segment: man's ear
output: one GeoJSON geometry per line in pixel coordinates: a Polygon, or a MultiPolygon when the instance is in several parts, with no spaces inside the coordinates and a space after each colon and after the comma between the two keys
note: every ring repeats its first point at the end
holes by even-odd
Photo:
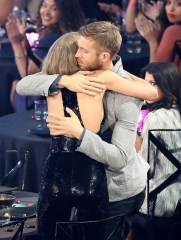
{"type": "Polygon", "coordinates": [[[100,55],[100,58],[103,63],[108,63],[106,62],[110,61],[110,53],[106,52],[102,52],[100,55]]]}

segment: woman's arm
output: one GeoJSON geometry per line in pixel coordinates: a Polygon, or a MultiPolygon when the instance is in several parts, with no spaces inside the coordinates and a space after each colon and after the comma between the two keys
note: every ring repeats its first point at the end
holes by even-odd
{"type": "Polygon", "coordinates": [[[136,137],[135,148],[137,152],[140,151],[142,143],[142,138],[141,137],[137,135],[136,137]]]}
{"type": "Polygon", "coordinates": [[[110,90],[134,97],[149,100],[153,100],[157,99],[158,94],[156,89],[144,80],[131,74],[127,72],[126,73],[133,79],[131,80],[126,79],[111,71],[104,71],[98,76],[106,81],[106,88],[110,90]]]}
{"type": "MultiPolygon", "coordinates": [[[[53,96],[50,96],[46,97],[48,109],[48,115],[47,122],[50,121],[50,122],[54,120],[54,118],[49,114],[57,114],[59,116],[64,116],[63,104],[62,99],[62,95],[60,91],[59,93],[53,96]]],[[[56,127],[54,128],[51,127],[51,123],[50,126],[50,131],[51,135],[57,135],[57,132],[56,127]]]]}
{"type": "Polygon", "coordinates": [[[157,49],[156,54],[155,60],[158,61],[162,61],[169,62],[171,59],[172,58],[175,41],[181,39],[181,26],[179,25],[172,25],[168,27],[167,27],[164,32],[161,39],[160,43],[157,49]]]}
{"type": "Polygon", "coordinates": [[[138,12],[137,5],[138,5],[136,0],[130,0],[127,7],[125,17],[125,22],[126,32],[135,32],[136,30],[135,22],[135,18],[137,17],[138,12]]]}
{"type": "Polygon", "coordinates": [[[27,55],[25,47],[25,44],[27,41],[25,34],[21,33],[19,29],[19,25],[17,23],[15,19],[10,16],[8,19],[8,22],[6,23],[6,27],[8,35],[8,37],[12,45],[13,50],[16,63],[18,70],[21,76],[21,77],[25,77],[27,75],[35,73],[41,70],[31,61],[32,60],[27,59],[27,55]],[[28,62],[28,70],[27,67],[27,60],[28,62]]]}

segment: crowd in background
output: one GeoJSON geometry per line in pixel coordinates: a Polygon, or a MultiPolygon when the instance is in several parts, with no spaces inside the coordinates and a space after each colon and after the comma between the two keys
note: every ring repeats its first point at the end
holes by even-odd
{"type": "MultiPolygon", "coordinates": [[[[106,20],[114,22],[116,24],[125,25],[119,30],[125,30],[125,32],[139,32],[143,39],[148,43],[150,51],[150,62],[157,61],[164,61],[169,62],[173,60],[174,50],[174,45],[176,41],[181,40],[181,9],[179,0],[161,0],[157,1],[141,0],[127,0],[117,1],[105,0],[101,2],[95,0],[89,1],[76,0],[67,2],[63,1],[52,1],[56,6],[60,15],[57,20],[57,25],[45,27],[41,19],[41,12],[38,10],[42,9],[42,2],[46,2],[48,1],[32,0],[0,0],[0,21],[1,27],[5,27],[7,31],[9,40],[11,41],[14,50],[15,52],[14,43],[9,25],[10,21],[12,30],[12,22],[14,22],[14,30],[17,27],[21,34],[27,30],[26,27],[32,27],[32,25],[27,23],[22,27],[18,21],[16,22],[9,17],[13,10],[13,6],[17,6],[19,9],[23,9],[26,13],[27,19],[29,19],[29,23],[32,23],[39,35],[39,39],[43,38],[47,33],[54,32],[60,32],[55,38],[66,32],[75,31],[82,25],[93,21],[106,20]]],[[[38,71],[37,66],[32,70],[27,71],[23,63],[22,67],[17,63],[19,71],[21,76],[38,71]]],[[[53,39],[49,40],[49,46],[53,44],[53,39]]],[[[38,56],[42,60],[45,56],[45,52],[42,56],[38,56]]],[[[180,61],[176,64],[180,66],[180,61]]]]}

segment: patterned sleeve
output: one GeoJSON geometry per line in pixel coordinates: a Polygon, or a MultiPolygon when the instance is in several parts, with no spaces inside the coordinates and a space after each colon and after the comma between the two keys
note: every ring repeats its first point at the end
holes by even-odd
{"type": "MultiPolygon", "coordinates": [[[[162,122],[160,120],[159,122],[158,114],[157,116],[154,112],[150,112],[145,119],[141,135],[142,139],[143,139],[141,149],[139,152],[140,155],[147,161],[148,161],[148,134],[149,130],[155,129],[159,129],[163,128],[160,123],[162,122]]],[[[154,169],[155,163],[158,153],[158,151],[154,144],[150,142],[150,156],[149,160],[150,168],[150,178],[153,173],[154,173],[154,169]]],[[[159,132],[152,132],[156,138],[159,134],[159,132]]]]}

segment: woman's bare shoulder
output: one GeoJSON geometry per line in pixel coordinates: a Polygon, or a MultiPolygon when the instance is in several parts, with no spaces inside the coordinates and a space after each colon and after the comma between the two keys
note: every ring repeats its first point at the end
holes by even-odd
{"type": "Polygon", "coordinates": [[[115,74],[110,70],[96,70],[93,75],[94,76],[100,78],[107,77],[105,76],[110,76],[111,74],[115,74]]]}

